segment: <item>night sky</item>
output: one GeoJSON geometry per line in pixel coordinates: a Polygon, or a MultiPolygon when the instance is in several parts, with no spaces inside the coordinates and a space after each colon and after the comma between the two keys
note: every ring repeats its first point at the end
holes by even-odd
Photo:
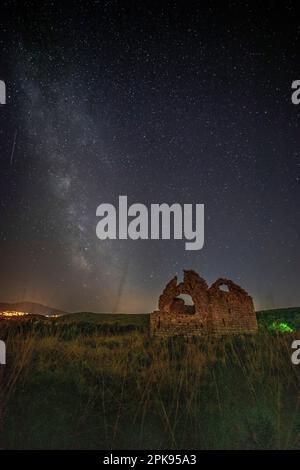
{"type": "Polygon", "coordinates": [[[276,2],[265,2],[268,6],[256,10],[255,3],[226,2],[227,7],[206,0],[201,8],[192,2],[163,1],[161,7],[153,2],[79,1],[68,7],[58,2],[24,1],[3,1],[0,7],[0,79],[5,80],[8,91],[7,104],[0,107],[0,301],[29,300],[68,310],[141,313],[152,310],[165,283],[183,269],[195,269],[211,283],[219,277],[229,277],[253,295],[256,309],[300,306],[300,209],[300,108],[291,103],[291,83],[300,78],[300,23],[290,1],[280,8],[276,2]],[[130,203],[205,203],[205,247],[199,251],[185,251],[183,241],[99,240],[96,236],[96,207],[103,202],[117,204],[119,195],[127,195],[130,203]]]}

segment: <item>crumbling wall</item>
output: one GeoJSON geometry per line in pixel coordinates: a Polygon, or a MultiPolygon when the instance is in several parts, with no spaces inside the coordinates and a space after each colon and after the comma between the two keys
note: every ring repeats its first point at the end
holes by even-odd
{"type": "Polygon", "coordinates": [[[212,334],[216,335],[223,334],[254,333],[257,329],[257,323],[252,298],[240,287],[228,279],[219,279],[209,288],[205,280],[194,271],[184,271],[184,278],[182,283],[178,283],[176,276],[168,283],[159,299],[159,310],[150,313],[150,331],[152,335],[165,336],[183,335],[188,336],[195,336],[212,334]],[[182,299],[177,299],[180,294],[189,294],[194,302],[194,307],[185,305],[182,299]],[[227,287],[228,292],[221,289],[222,285],[227,287]]]}
{"type": "Polygon", "coordinates": [[[184,278],[182,283],[177,283],[177,277],[175,277],[168,283],[159,299],[159,310],[150,314],[150,326],[151,334],[162,336],[179,335],[191,336],[207,334],[210,327],[208,287],[206,281],[199,276],[195,271],[184,271],[184,278]],[[182,294],[190,295],[194,303],[193,307],[185,305],[183,300],[176,298],[182,294]]]}
{"type": "Polygon", "coordinates": [[[177,314],[176,316],[167,312],[155,311],[150,314],[150,330],[152,335],[161,336],[176,336],[180,335],[187,336],[197,336],[201,335],[208,334],[207,328],[200,318],[196,318],[195,315],[177,314]]]}
{"type": "Polygon", "coordinates": [[[245,333],[243,332],[254,333],[257,331],[257,323],[256,316],[252,299],[242,288],[230,280],[220,278],[209,288],[209,300],[212,318],[212,330],[214,334],[245,333]],[[225,291],[220,288],[227,285],[228,291],[225,291]]]}

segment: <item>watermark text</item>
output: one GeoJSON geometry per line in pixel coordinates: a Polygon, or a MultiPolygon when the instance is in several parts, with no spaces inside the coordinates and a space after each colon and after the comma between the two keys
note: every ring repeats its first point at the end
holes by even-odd
{"type": "Polygon", "coordinates": [[[6,345],[4,341],[0,340],[0,365],[5,365],[6,363],[6,345]]]}
{"type": "Polygon", "coordinates": [[[180,204],[176,203],[169,205],[165,203],[159,204],[151,204],[149,209],[144,204],[134,203],[128,207],[127,196],[119,196],[119,204],[118,209],[112,204],[105,203],[97,206],[96,215],[101,218],[96,227],[96,235],[100,240],[104,240],[108,239],[113,240],[117,239],[146,240],[169,240],[172,238],[176,240],[186,239],[185,250],[199,250],[203,248],[204,244],[204,204],[180,204]]]}
{"type": "Polygon", "coordinates": [[[6,103],[6,85],[4,81],[2,80],[0,80],[0,105],[5,105],[6,103]]]}

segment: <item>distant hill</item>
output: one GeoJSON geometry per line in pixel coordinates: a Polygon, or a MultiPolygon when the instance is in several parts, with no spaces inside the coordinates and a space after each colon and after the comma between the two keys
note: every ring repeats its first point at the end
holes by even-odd
{"type": "Polygon", "coordinates": [[[50,317],[58,315],[61,322],[87,322],[99,324],[104,323],[120,323],[124,325],[131,324],[138,326],[146,326],[149,319],[149,314],[121,314],[105,313],[81,312],[71,313],[36,303],[24,301],[26,302],[8,303],[0,303],[0,316],[2,311],[15,311],[26,312],[32,315],[46,316],[50,317]]]}
{"type": "MultiPolygon", "coordinates": [[[[31,302],[19,302],[15,303],[0,303],[0,316],[2,311],[10,310],[30,313],[32,315],[40,315],[49,317],[59,315],[59,322],[88,322],[96,324],[110,323],[119,323],[123,325],[134,325],[140,327],[148,327],[149,321],[149,314],[144,313],[138,314],[120,314],[106,313],[80,312],[72,313],[49,307],[44,305],[31,302]]],[[[275,322],[284,322],[294,329],[300,329],[300,307],[293,307],[289,308],[285,308],[257,311],[256,313],[259,324],[263,326],[268,326],[275,322]]]]}
{"type": "MultiPolygon", "coordinates": [[[[132,324],[144,327],[148,326],[149,322],[149,314],[119,314],[101,313],[80,312],[76,313],[73,313],[59,319],[61,322],[78,321],[83,321],[100,324],[101,323],[111,323],[132,324]]],[[[295,307],[291,308],[287,308],[259,311],[256,312],[258,323],[263,326],[269,326],[274,322],[284,322],[294,329],[300,329],[300,307],[295,307]]]]}
{"type": "MultiPolygon", "coordinates": [[[[119,323],[123,325],[127,325],[129,324],[144,327],[148,327],[150,314],[119,314],[103,313],[81,312],[70,314],[69,315],[60,317],[58,321],[65,322],[89,322],[98,324],[105,323],[119,323]]],[[[256,311],[258,323],[262,326],[269,326],[274,322],[284,322],[294,329],[300,329],[300,307],[295,307],[291,308],[286,308],[260,311],[256,311]]]]}
{"type": "Polygon", "coordinates": [[[66,315],[69,313],[64,311],[36,303],[28,302],[24,302],[10,303],[0,303],[0,313],[4,311],[15,311],[26,312],[35,315],[51,316],[56,315],[66,315]]]}

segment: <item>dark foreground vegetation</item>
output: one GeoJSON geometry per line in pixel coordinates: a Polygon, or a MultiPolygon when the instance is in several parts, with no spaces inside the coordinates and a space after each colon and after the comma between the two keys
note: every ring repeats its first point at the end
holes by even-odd
{"type": "MultiPolygon", "coordinates": [[[[68,318],[42,319],[38,317],[0,322],[0,338],[7,341],[7,365],[1,367],[2,425],[2,447],[10,449],[162,449],[166,448],[181,449],[300,449],[300,420],[299,405],[300,367],[291,364],[291,342],[300,338],[298,332],[282,333],[268,329],[267,324],[262,320],[258,335],[217,338],[176,338],[165,340],[148,337],[148,317],[106,318],[101,321],[78,315],[68,318]]],[[[276,322],[285,321],[277,315],[276,322]]]]}

